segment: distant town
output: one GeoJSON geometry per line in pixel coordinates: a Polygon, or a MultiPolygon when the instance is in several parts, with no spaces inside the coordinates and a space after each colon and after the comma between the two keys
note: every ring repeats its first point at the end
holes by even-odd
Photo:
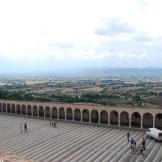
{"type": "MultiPolygon", "coordinates": [[[[123,70],[124,74],[119,70],[110,74],[101,72],[101,73],[93,71],[94,72],[82,72],[68,73],[59,75],[55,75],[51,73],[43,73],[38,75],[37,73],[27,74],[13,74],[9,76],[2,75],[0,81],[0,99],[30,101],[51,102],[76,103],[82,104],[89,103],[105,105],[111,106],[138,107],[145,107],[158,108],[162,106],[162,77],[155,75],[142,75],[138,76],[138,74],[130,75],[133,74],[134,70],[129,70],[128,73],[126,74],[126,69],[123,70]]],[[[152,74],[157,74],[153,70],[152,74]]]]}

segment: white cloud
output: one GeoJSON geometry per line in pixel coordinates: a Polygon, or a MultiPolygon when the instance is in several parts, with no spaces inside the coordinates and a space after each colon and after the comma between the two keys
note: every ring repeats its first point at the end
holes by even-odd
{"type": "Polygon", "coordinates": [[[0,1],[0,59],[11,60],[15,62],[22,62],[27,66],[26,62],[35,62],[39,67],[39,63],[46,63],[47,67],[49,62],[64,62],[68,61],[70,65],[74,64],[74,61],[86,60],[105,61],[106,58],[110,60],[115,59],[128,58],[134,61],[145,58],[149,59],[150,57],[154,60],[158,59],[156,54],[151,56],[151,53],[158,53],[160,56],[161,43],[158,43],[159,38],[162,37],[162,23],[160,19],[162,4],[161,0],[93,0],[48,0],[7,0],[3,1],[0,1]],[[102,28],[106,34],[105,36],[97,35],[94,31],[102,28]],[[113,23],[109,27],[103,23],[106,21],[112,20],[113,23]]]}
{"type": "Polygon", "coordinates": [[[82,50],[84,49],[74,49],[70,55],[69,58],[72,59],[88,60],[99,60],[112,57],[112,54],[109,52],[101,52],[94,49],[82,50]]]}

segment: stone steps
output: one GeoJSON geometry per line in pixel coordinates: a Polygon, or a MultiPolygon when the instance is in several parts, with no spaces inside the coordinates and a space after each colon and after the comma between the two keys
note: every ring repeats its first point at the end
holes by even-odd
{"type": "MultiPolygon", "coordinates": [[[[0,148],[4,149],[11,153],[20,155],[25,157],[28,159],[32,159],[38,162],[127,162],[125,161],[134,162],[142,162],[144,158],[149,162],[150,158],[152,162],[158,162],[162,160],[162,143],[152,141],[154,140],[147,139],[146,144],[146,150],[143,156],[140,155],[140,151],[138,149],[134,152],[130,149],[130,145],[127,141],[126,134],[127,130],[108,128],[98,127],[94,126],[60,122],[58,120],[57,128],[50,127],[49,121],[43,120],[26,118],[13,116],[9,116],[0,114],[0,132],[2,132],[0,135],[0,148]],[[29,132],[25,133],[20,133],[19,127],[21,123],[25,122],[28,124],[29,132]]],[[[136,131],[131,130],[130,133],[135,138],[137,142],[137,146],[140,145],[144,132],[136,131]]]]}

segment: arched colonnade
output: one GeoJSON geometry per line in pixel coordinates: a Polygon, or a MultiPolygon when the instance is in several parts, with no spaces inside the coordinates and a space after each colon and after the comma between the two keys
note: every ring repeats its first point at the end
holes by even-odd
{"type": "Polygon", "coordinates": [[[0,113],[11,114],[26,116],[45,118],[61,120],[71,121],[75,122],[86,123],[111,126],[111,125],[122,126],[132,128],[130,127],[142,128],[140,129],[145,128],[154,127],[162,129],[162,110],[160,109],[143,109],[137,108],[139,109],[127,108],[114,108],[101,106],[89,105],[62,104],[50,103],[51,104],[45,103],[36,103],[32,102],[4,101],[0,100],[0,113]]]}

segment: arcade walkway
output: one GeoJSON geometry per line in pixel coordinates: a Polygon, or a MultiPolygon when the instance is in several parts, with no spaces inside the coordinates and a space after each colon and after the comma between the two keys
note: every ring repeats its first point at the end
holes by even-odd
{"type": "Polygon", "coordinates": [[[32,102],[18,101],[4,100],[0,100],[0,113],[5,114],[9,114],[21,116],[25,116],[37,118],[55,119],[74,122],[94,124],[98,125],[113,126],[132,128],[138,128],[145,129],[153,127],[160,129],[162,129],[162,109],[146,108],[136,108],[114,107],[110,107],[101,105],[89,104],[70,104],[51,102],[32,102]]]}

